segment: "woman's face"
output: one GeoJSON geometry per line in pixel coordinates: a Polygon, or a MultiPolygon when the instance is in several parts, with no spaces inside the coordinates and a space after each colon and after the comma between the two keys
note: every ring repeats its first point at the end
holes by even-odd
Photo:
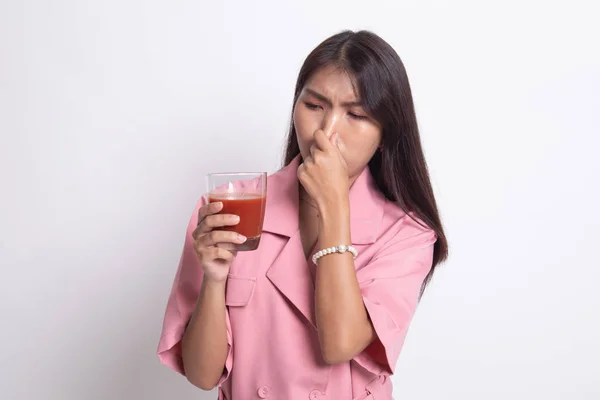
{"type": "Polygon", "coordinates": [[[346,72],[334,67],[325,67],[313,74],[304,87],[294,107],[293,120],[302,157],[307,158],[310,154],[310,148],[314,143],[313,138],[315,131],[322,129],[328,137],[337,132],[344,145],[342,149],[342,155],[347,164],[349,177],[352,182],[358,177],[378,148],[381,141],[381,128],[378,123],[369,116],[360,105],[360,100],[355,92],[351,79],[346,72]]]}

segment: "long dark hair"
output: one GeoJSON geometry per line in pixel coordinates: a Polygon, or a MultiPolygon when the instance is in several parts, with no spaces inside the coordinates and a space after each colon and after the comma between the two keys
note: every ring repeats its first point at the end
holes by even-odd
{"type": "MultiPolygon", "coordinates": [[[[392,47],[380,37],[369,31],[344,31],[325,40],[310,53],[302,66],[296,83],[293,106],[295,107],[299,96],[307,81],[316,71],[324,67],[333,65],[342,68],[353,78],[364,109],[370,115],[382,126],[382,150],[377,152],[369,162],[369,167],[379,189],[389,200],[394,202],[406,212],[412,212],[438,235],[434,248],[433,265],[423,284],[422,291],[430,280],[437,265],[447,258],[448,246],[434,196],[422,147],[409,80],[401,59],[392,47]]],[[[292,119],[287,140],[284,164],[288,165],[300,152],[294,124],[292,119]]]]}

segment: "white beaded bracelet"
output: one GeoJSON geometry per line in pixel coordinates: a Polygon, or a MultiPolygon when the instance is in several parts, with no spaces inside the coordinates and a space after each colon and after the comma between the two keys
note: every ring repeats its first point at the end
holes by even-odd
{"type": "Polygon", "coordinates": [[[334,253],[343,253],[347,251],[353,254],[353,258],[356,258],[358,254],[356,250],[353,246],[343,245],[338,245],[340,246],[335,246],[320,250],[317,253],[313,255],[312,260],[314,264],[317,264],[318,259],[326,255],[334,253]]]}

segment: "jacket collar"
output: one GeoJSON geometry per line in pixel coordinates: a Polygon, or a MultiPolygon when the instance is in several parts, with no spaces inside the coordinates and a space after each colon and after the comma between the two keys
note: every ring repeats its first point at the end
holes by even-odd
{"type": "MultiPolygon", "coordinates": [[[[267,181],[267,188],[266,211],[263,230],[280,235],[291,237],[299,230],[299,222],[298,218],[299,208],[299,182],[297,176],[297,169],[300,164],[301,158],[298,154],[291,163],[270,176],[267,181]]],[[[352,244],[369,244],[374,243],[377,237],[383,215],[384,207],[386,200],[377,187],[368,167],[366,167],[351,187],[349,193],[351,224],[351,236],[352,244]]]]}

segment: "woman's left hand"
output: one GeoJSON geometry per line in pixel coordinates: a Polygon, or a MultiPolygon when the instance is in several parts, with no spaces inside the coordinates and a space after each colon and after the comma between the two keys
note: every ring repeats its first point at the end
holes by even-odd
{"type": "Polygon", "coordinates": [[[310,156],[305,159],[299,167],[297,172],[299,180],[307,192],[316,203],[320,209],[332,207],[338,207],[347,205],[349,189],[349,181],[346,161],[344,159],[342,155],[342,150],[344,145],[337,133],[332,134],[329,139],[322,130],[317,130],[314,135],[314,143],[310,149],[310,156]]]}

